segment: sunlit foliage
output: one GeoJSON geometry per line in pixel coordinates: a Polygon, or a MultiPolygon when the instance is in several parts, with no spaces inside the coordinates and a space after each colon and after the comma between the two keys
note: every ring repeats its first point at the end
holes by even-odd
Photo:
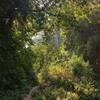
{"type": "Polygon", "coordinates": [[[4,0],[0,2],[0,100],[22,100],[29,93],[33,100],[100,100],[100,74],[99,76],[100,70],[100,33],[99,35],[100,30],[99,26],[100,26],[100,0],[4,0]],[[37,90],[33,91],[35,87],[37,90]],[[31,89],[32,89],[32,93],[30,94],[31,89]],[[41,31],[43,33],[41,36],[41,31]]]}

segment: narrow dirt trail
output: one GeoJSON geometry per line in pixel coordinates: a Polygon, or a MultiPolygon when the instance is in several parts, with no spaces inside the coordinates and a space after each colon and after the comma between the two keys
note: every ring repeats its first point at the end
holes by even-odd
{"type": "Polygon", "coordinates": [[[43,83],[45,84],[41,84],[30,89],[30,90],[28,94],[29,95],[27,95],[21,100],[32,100],[32,98],[33,100],[32,95],[37,94],[43,89],[49,86],[51,84],[47,83],[43,83]]]}
{"type": "Polygon", "coordinates": [[[40,86],[35,86],[37,87],[34,87],[30,90],[28,95],[27,95],[21,100],[32,100],[32,94],[33,94],[38,90],[40,86]]]}

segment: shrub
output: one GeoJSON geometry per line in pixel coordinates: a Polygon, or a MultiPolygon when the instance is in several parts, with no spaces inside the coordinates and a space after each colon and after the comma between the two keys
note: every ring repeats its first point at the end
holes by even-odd
{"type": "Polygon", "coordinates": [[[91,78],[92,74],[93,76],[93,71],[89,64],[89,63],[84,61],[83,57],[78,56],[74,54],[73,54],[71,58],[68,62],[68,64],[72,69],[74,76],[78,78],[84,77],[89,78],[91,78]]]}

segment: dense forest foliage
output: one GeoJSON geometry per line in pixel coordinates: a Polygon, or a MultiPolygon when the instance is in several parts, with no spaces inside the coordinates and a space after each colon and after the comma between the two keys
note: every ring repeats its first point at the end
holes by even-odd
{"type": "Polygon", "coordinates": [[[0,0],[0,100],[100,100],[100,42],[100,0],[0,0]]]}

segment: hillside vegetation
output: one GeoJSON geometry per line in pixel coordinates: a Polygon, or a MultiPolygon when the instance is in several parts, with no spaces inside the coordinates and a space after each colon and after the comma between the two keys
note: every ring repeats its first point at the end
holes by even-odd
{"type": "Polygon", "coordinates": [[[100,100],[100,1],[98,0],[2,0],[0,3],[0,100],[100,100]]]}

